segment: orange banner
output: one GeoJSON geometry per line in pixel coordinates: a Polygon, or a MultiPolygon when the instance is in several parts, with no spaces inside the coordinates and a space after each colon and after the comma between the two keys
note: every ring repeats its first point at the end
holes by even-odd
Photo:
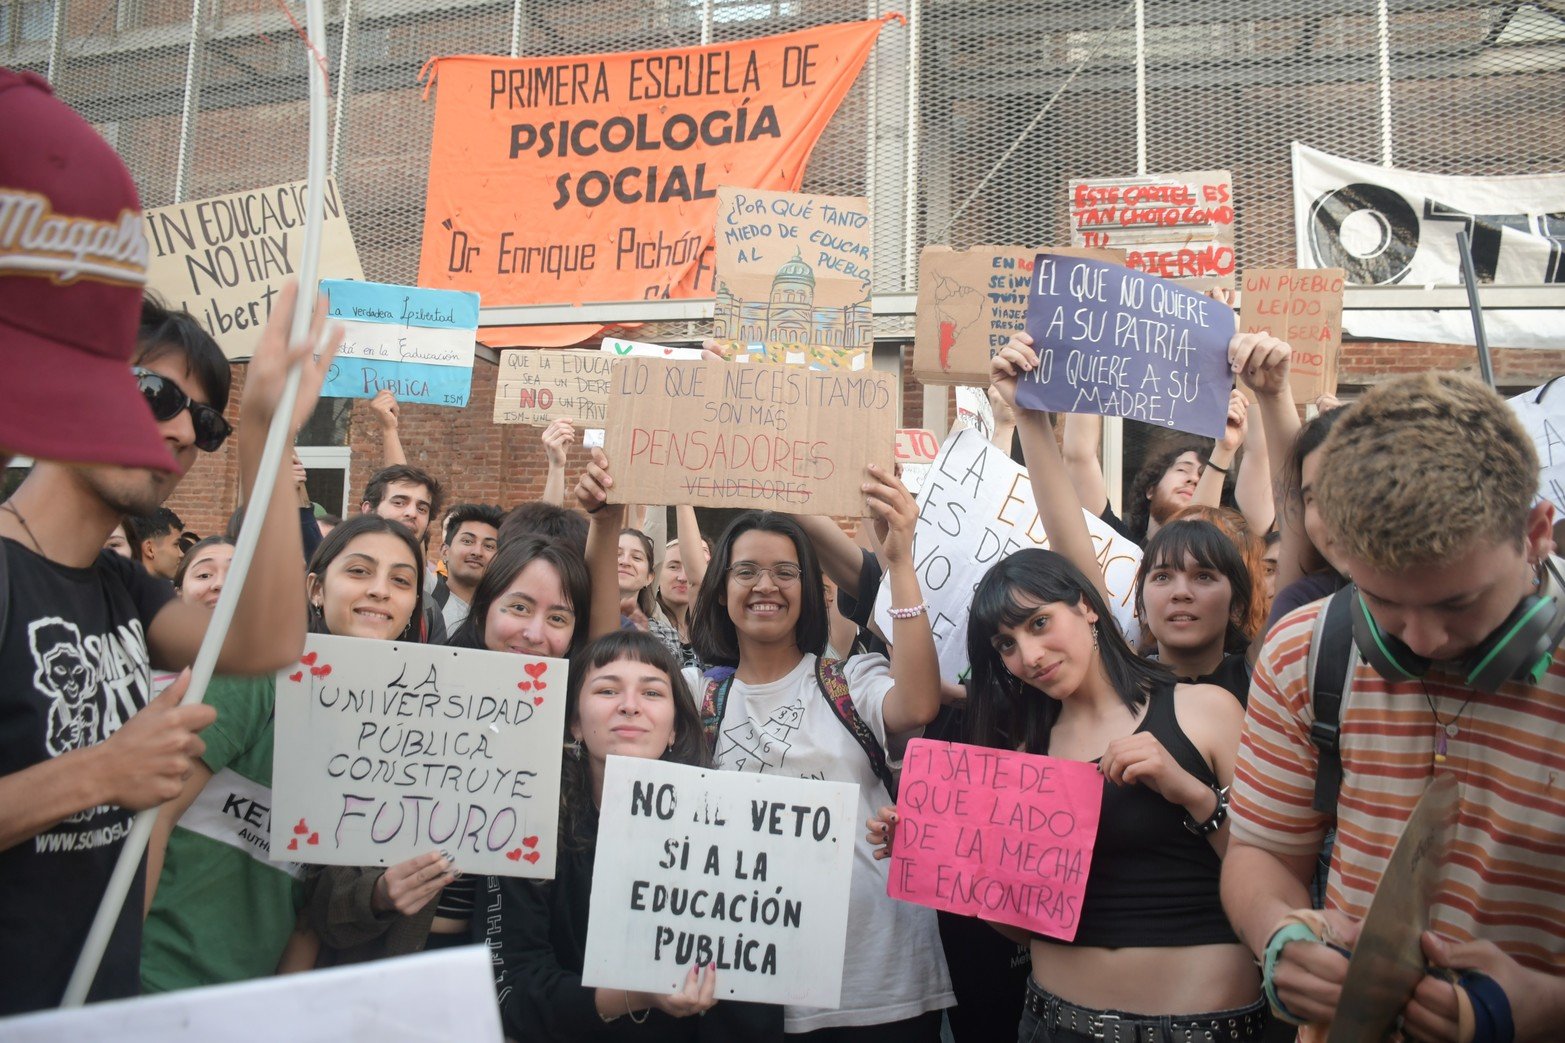
{"type": "MultiPolygon", "coordinates": [[[[432,59],[426,71],[438,85],[418,283],[431,288],[477,291],[487,306],[618,301],[713,295],[712,247],[718,185],[797,191],[811,151],[862,67],[888,17],[879,20],[833,25],[755,40],[693,48],[605,55],[519,59],[467,56],[432,59]]],[[[480,329],[479,339],[492,346],[558,346],[576,343],[600,332],[597,325],[480,329]]]]}

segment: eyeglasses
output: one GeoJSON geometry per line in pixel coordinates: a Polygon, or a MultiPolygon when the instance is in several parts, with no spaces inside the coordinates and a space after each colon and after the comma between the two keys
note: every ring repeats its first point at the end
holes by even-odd
{"type": "Polygon", "coordinates": [[[219,449],[232,432],[232,427],[218,410],[209,405],[195,402],[188,397],[173,380],[139,367],[132,367],[132,373],[136,378],[141,392],[157,421],[164,422],[174,419],[184,410],[189,409],[195,434],[194,444],[202,451],[213,452],[219,449]]]}
{"type": "Polygon", "coordinates": [[[768,567],[761,567],[751,562],[741,562],[728,568],[729,577],[744,587],[752,587],[758,583],[762,574],[769,573],[776,584],[780,586],[787,586],[799,581],[802,571],[798,565],[791,563],[781,563],[768,567]]]}

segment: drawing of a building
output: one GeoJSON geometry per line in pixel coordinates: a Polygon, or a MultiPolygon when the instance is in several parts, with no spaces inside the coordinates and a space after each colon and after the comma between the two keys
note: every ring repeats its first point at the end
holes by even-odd
{"type": "Polygon", "coordinates": [[[744,301],[733,294],[726,281],[720,280],[717,288],[715,316],[715,334],[716,338],[751,342],[818,344],[842,347],[868,347],[871,341],[872,316],[868,297],[854,303],[835,307],[814,305],[816,284],[814,270],[796,250],[794,257],[780,266],[773,279],[768,300],[744,301]]]}

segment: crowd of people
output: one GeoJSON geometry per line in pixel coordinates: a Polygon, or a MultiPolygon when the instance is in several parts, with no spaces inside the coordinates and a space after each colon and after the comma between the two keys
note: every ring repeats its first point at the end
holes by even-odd
{"type": "Polygon", "coordinates": [[[1441,372],[1387,381],[1347,407],[1326,401],[1306,424],[1289,385],[1290,346],[1270,335],[1235,335],[1227,350],[1236,390],[1221,439],[1171,443],[1144,463],[1117,515],[1098,458],[1098,418],[1027,410],[1014,391],[1039,360],[1026,334],[1016,334],[991,363],[997,445],[1025,463],[1049,546],[998,559],[971,595],[965,684],[943,681],[914,548],[919,506],[897,475],[871,466],[861,479],[866,515],[851,533],[829,518],[750,510],[709,535],[690,506],[674,508],[674,539],[648,535],[650,506],[611,503],[616,463],[598,448],[581,474],[565,471],[574,428],[560,420],[541,433],[550,467],[541,499],[520,505],[446,504],[439,478],[407,462],[390,393],[371,403],[386,453],[351,517],[318,518],[296,458],[263,475],[260,452],[291,366],[305,370],[292,430],[310,414],[332,355],[323,309],[302,344],[288,342],[297,289],[282,292],[244,378],[238,432],[242,503],[264,484],[273,492],[205,701],[182,706],[191,665],[228,576],[238,526],[202,538],[164,506],[183,474],[229,439],[230,365],[194,317],[147,298],[109,231],[140,212],[133,183],[110,147],[33,77],[0,71],[0,123],[24,129],[0,154],[0,206],[42,198],[56,222],[82,229],[0,257],[0,330],[26,364],[0,387],[0,452],[36,460],[0,518],[0,1016],[58,1005],[135,811],[157,808],[154,835],[89,995],[96,1001],[388,958],[459,944],[488,945],[502,1026],[514,1040],[1038,1041],[1252,1041],[1319,1032],[1336,1017],[1360,927],[1404,822],[1433,777],[1454,775],[1460,787],[1455,833],[1422,939],[1424,972],[1391,1031],[1427,1043],[1560,1040],[1565,1026],[1565,594],[1532,441],[1502,398],[1469,377],[1441,372]],[[264,831],[237,831],[229,807],[271,807],[276,671],[296,660],[308,632],[570,659],[555,878],[476,877],[438,849],[388,867],[299,866],[270,860],[264,831]],[[857,784],[863,835],[853,850],[841,1002],[836,1009],[719,1002],[718,970],[698,966],[669,994],[581,984],[606,758],[614,755],[857,784]],[[899,756],[916,735],[1096,764],[1104,782],[1100,824],[1075,939],[1071,943],[888,898],[899,756]],[[1143,549],[1134,591],[1135,641],[1115,621],[1086,517],[1096,515],[1143,549]],[[1320,702],[1314,653],[1345,633],[1341,706],[1320,702]],[[878,592],[889,595],[889,629],[871,622],[878,592]],[[735,734],[777,737],[758,752],[735,734]]]}

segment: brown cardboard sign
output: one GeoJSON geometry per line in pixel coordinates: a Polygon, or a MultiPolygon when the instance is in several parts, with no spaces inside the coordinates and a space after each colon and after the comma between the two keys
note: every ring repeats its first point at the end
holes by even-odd
{"type": "MultiPolygon", "coordinates": [[[[923,383],[988,386],[990,359],[1014,333],[1024,330],[1029,290],[1037,249],[1000,246],[983,246],[960,251],[937,245],[923,248],[920,259],[913,367],[914,373],[923,383]]],[[[1052,253],[1125,264],[1124,250],[1087,248],[1048,248],[1052,253]]]]}
{"type": "Polygon", "coordinates": [[[602,350],[508,349],[501,352],[493,417],[494,423],[544,425],[558,418],[566,418],[583,425],[601,427],[606,419],[610,377],[619,358],[602,350]]]}
{"type": "Polygon", "coordinates": [[[1125,248],[1128,268],[1177,281],[1190,290],[1235,289],[1234,214],[1231,172],[1225,169],[1191,172],[1072,180],[1069,184],[1069,205],[1073,246],[1125,248]]]}
{"type": "Polygon", "coordinates": [[[820,345],[836,348],[872,348],[871,279],[872,228],[866,199],[719,187],[715,237],[716,292],[714,339],[741,344],[820,345]]]}
{"type": "Polygon", "coordinates": [[[940,440],[929,429],[898,429],[896,433],[895,450],[895,457],[898,462],[904,464],[930,464],[937,458],[940,447],[940,440]]]}
{"type": "Polygon", "coordinates": [[[850,372],[765,363],[738,366],[719,361],[683,362],[631,357],[619,361],[610,380],[605,445],[614,476],[611,502],[784,510],[791,513],[860,516],[865,508],[860,487],[872,462],[890,472],[893,467],[896,393],[893,375],[876,371],[850,372]]]}
{"type": "Polygon", "coordinates": [[[1240,332],[1266,332],[1288,342],[1292,349],[1290,379],[1296,402],[1309,403],[1322,394],[1335,394],[1342,333],[1344,270],[1334,269],[1253,269],[1243,272],[1240,317],[1240,332]]]}

